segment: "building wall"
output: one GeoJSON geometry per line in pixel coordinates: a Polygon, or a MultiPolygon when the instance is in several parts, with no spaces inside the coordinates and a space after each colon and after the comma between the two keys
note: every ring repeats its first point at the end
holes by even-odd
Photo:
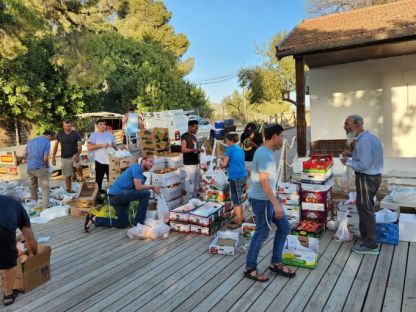
{"type": "Polygon", "coordinates": [[[381,138],[385,149],[385,157],[395,158],[400,157],[416,157],[416,55],[394,57],[311,69],[309,75],[309,81],[311,101],[311,137],[312,141],[324,139],[341,139],[346,137],[343,128],[344,121],[347,116],[353,114],[358,114],[364,117],[364,127],[381,138]]]}

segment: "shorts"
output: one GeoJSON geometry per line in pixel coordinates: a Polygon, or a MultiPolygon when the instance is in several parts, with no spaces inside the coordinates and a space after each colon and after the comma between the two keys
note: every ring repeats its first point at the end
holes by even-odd
{"type": "Polygon", "coordinates": [[[70,158],[61,158],[62,168],[62,175],[65,177],[72,177],[73,175],[73,169],[74,167],[79,168],[80,164],[80,163],[75,161],[75,155],[70,158]]]}
{"type": "Polygon", "coordinates": [[[244,192],[244,188],[246,184],[247,180],[247,177],[243,177],[235,180],[230,179],[229,181],[230,183],[230,187],[231,199],[234,206],[238,206],[241,205],[241,198],[244,192]]]}
{"type": "Polygon", "coordinates": [[[17,258],[18,254],[16,246],[16,232],[11,230],[0,227],[0,270],[7,270],[12,268],[17,265],[17,258]]]}

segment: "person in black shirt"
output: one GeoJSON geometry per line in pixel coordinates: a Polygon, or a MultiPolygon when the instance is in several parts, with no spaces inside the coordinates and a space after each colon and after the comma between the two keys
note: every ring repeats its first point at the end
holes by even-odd
{"type": "Polygon", "coordinates": [[[2,272],[4,279],[3,289],[4,293],[3,302],[6,305],[13,304],[18,293],[13,287],[15,282],[17,270],[17,260],[18,254],[16,246],[16,229],[19,227],[27,244],[29,255],[37,255],[37,244],[31,226],[29,217],[21,204],[11,197],[0,195],[0,207],[1,211],[0,216],[0,269],[2,272]]]}
{"type": "Polygon", "coordinates": [[[184,133],[181,137],[181,149],[183,156],[184,169],[186,173],[185,184],[186,197],[185,200],[187,201],[192,198],[196,198],[200,180],[199,165],[199,153],[203,152],[203,148],[198,148],[197,141],[195,135],[198,130],[198,122],[195,120],[188,120],[188,132],[184,133]]]}
{"type": "Polygon", "coordinates": [[[78,177],[82,178],[82,169],[80,163],[80,156],[82,149],[82,138],[76,131],[72,130],[72,123],[66,119],[63,123],[63,129],[58,134],[56,138],[57,140],[54,146],[52,158],[52,164],[56,166],[56,159],[55,157],[58,149],[58,145],[61,144],[61,154],[62,170],[62,174],[65,178],[66,188],[67,192],[74,193],[72,190],[72,184],[73,168],[75,167],[78,177]]]}
{"type": "Polygon", "coordinates": [[[262,145],[263,141],[262,135],[260,133],[256,132],[256,125],[253,123],[248,123],[245,128],[241,136],[241,138],[240,142],[245,154],[245,159],[246,167],[248,174],[249,175],[250,175],[251,169],[251,163],[253,159],[255,151],[262,145]]]}

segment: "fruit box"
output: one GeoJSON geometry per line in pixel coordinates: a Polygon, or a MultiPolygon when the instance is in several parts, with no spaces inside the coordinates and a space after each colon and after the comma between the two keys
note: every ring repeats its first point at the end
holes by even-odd
{"type": "Polygon", "coordinates": [[[333,175],[332,170],[332,168],[325,173],[301,173],[301,182],[304,183],[320,184],[321,183],[325,184],[325,180],[326,181],[333,175]]]}
{"type": "Polygon", "coordinates": [[[166,201],[170,201],[181,196],[182,194],[182,186],[180,182],[168,186],[166,187],[161,187],[160,190],[162,196],[166,201]]]}
{"type": "MultiPolygon", "coordinates": [[[[325,223],[329,220],[330,220],[333,215],[333,211],[332,209],[328,209],[324,211],[320,211],[304,209],[302,207],[301,212],[301,219],[304,220],[312,220],[320,222],[325,223]]],[[[312,205],[320,205],[318,204],[309,204],[312,205]]]]}
{"type": "Polygon", "coordinates": [[[94,182],[82,182],[81,184],[75,200],[74,199],[73,206],[74,206],[78,208],[87,208],[92,207],[95,205],[95,201],[98,193],[98,184],[94,182]]]}
{"type": "Polygon", "coordinates": [[[154,172],[152,175],[153,185],[159,186],[162,187],[166,187],[172,184],[176,183],[181,182],[180,173],[179,169],[164,173],[160,173],[154,172]]]}
{"type": "Polygon", "coordinates": [[[138,157],[134,156],[121,158],[113,157],[110,156],[109,159],[109,167],[112,168],[120,168],[120,169],[129,167],[130,166],[133,164],[137,164],[138,162],[138,157]]]}
{"type": "Polygon", "coordinates": [[[219,231],[216,235],[212,241],[209,246],[209,251],[211,254],[215,254],[234,255],[237,248],[241,239],[240,233],[236,232],[228,231],[219,231]]]}
{"type": "Polygon", "coordinates": [[[205,226],[193,224],[189,224],[190,226],[190,232],[204,235],[208,235],[207,236],[212,234],[219,229],[219,224],[214,222],[209,226],[205,226]]]}
{"type": "Polygon", "coordinates": [[[221,204],[209,202],[208,202],[194,210],[192,210],[189,214],[189,222],[195,224],[204,226],[208,226],[214,223],[216,219],[218,219],[225,213],[224,206],[221,204]]]}
{"type": "Polygon", "coordinates": [[[283,209],[284,210],[286,215],[289,222],[292,226],[296,226],[299,224],[300,220],[300,207],[297,205],[282,205],[283,209]]]}
{"type": "Polygon", "coordinates": [[[298,193],[299,191],[299,184],[292,183],[286,182],[279,182],[278,184],[278,188],[279,194],[287,194],[298,193]]]}
{"type": "Polygon", "coordinates": [[[325,224],[312,220],[302,220],[298,226],[294,229],[292,231],[292,235],[304,236],[308,237],[317,238],[321,237],[325,229],[325,224]],[[313,224],[313,227],[308,226],[313,224]]]}
{"type": "Polygon", "coordinates": [[[278,196],[282,205],[299,205],[300,201],[300,196],[296,193],[293,193],[289,194],[279,194],[278,196]]]}
{"type": "Polygon", "coordinates": [[[227,200],[229,196],[228,196],[227,192],[222,191],[218,190],[207,190],[206,193],[207,201],[216,202],[221,203],[227,200]]]}
{"type": "Polygon", "coordinates": [[[333,163],[333,156],[330,154],[326,155],[312,155],[309,160],[303,162],[303,170],[304,172],[313,173],[325,173],[332,167],[333,163]]]}
{"type": "Polygon", "coordinates": [[[192,225],[179,222],[170,221],[170,228],[175,231],[180,232],[186,233],[190,233],[191,229],[191,226],[192,225]]]}
{"type": "Polygon", "coordinates": [[[196,208],[191,208],[190,204],[186,204],[184,205],[183,205],[170,211],[169,219],[172,221],[177,221],[185,223],[188,223],[189,219],[189,213],[196,208]]]}
{"type": "Polygon", "coordinates": [[[312,269],[315,268],[318,260],[319,244],[319,240],[315,238],[309,237],[292,235],[288,235],[286,242],[284,246],[282,257],[282,262],[287,265],[290,265],[308,268],[312,269]]]}
{"type": "Polygon", "coordinates": [[[167,205],[169,210],[174,209],[180,206],[181,204],[182,206],[183,200],[182,196],[179,197],[166,202],[167,205]]]}
{"type": "Polygon", "coordinates": [[[178,168],[183,166],[183,157],[181,153],[171,153],[165,155],[166,167],[171,168],[178,168]]]}

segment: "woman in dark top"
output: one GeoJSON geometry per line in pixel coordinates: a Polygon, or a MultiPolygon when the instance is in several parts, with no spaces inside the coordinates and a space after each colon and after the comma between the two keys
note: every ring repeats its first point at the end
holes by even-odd
{"type": "Polygon", "coordinates": [[[251,163],[253,159],[255,151],[256,151],[258,147],[262,145],[263,141],[262,135],[256,131],[256,125],[253,123],[248,123],[245,128],[241,136],[241,146],[243,149],[245,154],[245,158],[246,168],[249,175],[250,175],[251,169],[251,163]]]}

